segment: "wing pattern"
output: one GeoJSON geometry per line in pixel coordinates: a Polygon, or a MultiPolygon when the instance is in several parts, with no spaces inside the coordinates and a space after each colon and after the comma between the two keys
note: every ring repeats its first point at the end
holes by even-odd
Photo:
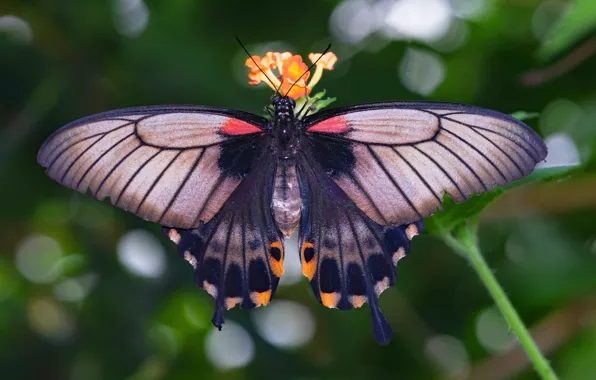
{"type": "Polygon", "coordinates": [[[391,336],[391,328],[381,313],[378,303],[378,298],[383,291],[395,283],[395,268],[399,260],[405,256],[410,248],[410,240],[423,229],[422,221],[398,227],[383,226],[373,221],[359,209],[331,179],[323,170],[322,166],[308,155],[304,155],[298,166],[303,199],[310,200],[303,206],[300,234],[300,251],[303,273],[310,281],[317,299],[328,308],[348,309],[359,307],[368,302],[372,315],[375,340],[381,344],[389,343],[391,336]]]}
{"type": "Polygon", "coordinates": [[[160,106],[118,110],[96,115],[74,122],[55,132],[44,144],[38,153],[38,162],[47,169],[48,175],[60,183],[81,192],[89,190],[99,200],[109,197],[112,204],[137,215],[142,218],[168,226],[183,228],[194,228],[212,219],[247,174],[251,165],[261,146],[264,120],[250,114],[202,107],[160,106]]]}
{"type": "Polygon", "coordinates": [[[242,308],[252,308],[263,305],[267,305],[274,294],[283,271],[284,249],[280,233],[275,224],[270,207],[275,170],[275,162],[271,162],[266,166],[248,175],[228,200],[222,210],[210,221],[197,229],[189,230],[170,228],[164,228],[164,232],[178,247],[178,252],[194,267],[196,283],[214,297],[216,305],[213,322],[220,330],[224,322],[223,311],[238,305],[242,308]]]}
{"type": "Polygon", "coordinates": [[[527,175],[546,157],[546,147],[537,134],[523,123],[504,114],[469,106],[443,103],[382,103],[330,110],[304,119],[308,137],[314,147],[314,154],[339,187],[374,221],[383,225],[400,225],[414,222],[432,214],[442,207],[442,198],[446,193],[458,203],[475,193],[482,193],[498,185],[503,185],[527,175]]]}

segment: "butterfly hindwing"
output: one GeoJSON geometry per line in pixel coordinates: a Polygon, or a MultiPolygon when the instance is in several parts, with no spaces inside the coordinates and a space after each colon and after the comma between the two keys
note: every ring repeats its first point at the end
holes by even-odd
{"type": "Polygon", "coordinates": [[[461,202],[473,194],[487,191],[497,185],[503,185],[527,175],[546,157],[546,147],[537,134],[522,122],[503,114],[475,107],[448,103],[414,103],[401,102],[371,104],[335,109],[315,114],[304,119],[306,134],[315,158],[349,198],[373,220],[382,225],[399,225],[414,222],[432,214],[442,207],[442,198],[447,193],[455,202],[461,202]]]}
{"type": "Polygon", "coordinates": [[[386,289],[395,283],[395,265],[410,250],[410,241],[422,228],[422,221],[399,227],[383,226],[373,221],[353,203],[323,170],[322,166],[310,157],[304,156],[299,165],[299,174],[303,198],[308,200],[303,207],[300,235],[300,255],[303,273],[310,281],[315,294],[321,303],[329,308],[348,309],[360,307],[367,301],[372,313],[375,338],[380,344],[387,344],[391,336],[391,328],[381,313],[378,303],[378,297],[386,289]]]}
{"type": "Polygon", "coordinates": [[[222,209],[212,220],[196,229],[187,230],[164,227],[164,232],[178,247],[178,251],[194,267],[196,283],[215,298],[216,306],[213,322],[219,329],[223,323],[223,310],[238,305],[242,308],[251,308],[268,304],[274,294],[283,271],[284,248],[280,233],[275,224],[270,207],[275,167],[275,162],[270,162],[249,174],[229,198],[222,209]]]}
{"type": "Polygon", "coordinates": [[[194,228],[212,219],[249,171],[249,167],[262,148],[264,119],[244,112],[192,106],[155,106],[111,111],[81,119],[63,127],[48,138],[38,153],[38,162],[46,168],[49,176],[64,185],[82,192],[89,190],[99,200],[109,197],[113,205],[131,212],[144,219],[177,228],[194,228]]]}

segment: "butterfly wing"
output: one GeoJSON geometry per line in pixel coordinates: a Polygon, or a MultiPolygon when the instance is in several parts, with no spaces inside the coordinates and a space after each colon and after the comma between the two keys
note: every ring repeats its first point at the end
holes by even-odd
{"type": "Polygon", "coordinates": [[[64,185],[82,192],[89,190],[99,200],[109,197],[112,204],[147,220],[178,228],[196,228],[203,222],[211,220],[248,173],[252,163],[262,147],[263,126],[267,122],[263,118],[244,112],[194,106],[154,106],[110,111],[81,119],[63,127],[48,138],[38,153],[38,162],[46,168],[49,176],[64,185]]]}
{"type": "Polygon", "coordinates": [[[409,251],[411,238],[420,232],[423,227],[421,222],[403,226],[383,226],[370,219],[341,189],[325,172],[322,165],[306,152],[299,161],[298,168],[302,198],[309,200],[304,203],[301,217],[300,240],[300,255],[303,273],[310,281],[316,297],[326,307],[346,310],[359,307],[368,302],[372,315],[375,340],[381,344],[388,344],[391,337],[391,328],[381,313],[378,303],[378,298],[381,293],[395,282],[395,265],[409,251]]]}
{"type": "Polygon", "coordinates": [[[178,247],[179,253],[195,268],[195,282],[215,298],[216,305],[213,323],[220,329],[224,322],[223,311],[238,305],[242,308],[250,308],[268,304],[276,289],[283,270],[284,249],[280,233],[275,224],[270,206],[271,202],[276,161],[264,158],[259,160],[259,169],[251,172],[228,199],[220,212],[207,223],[194,230],[186,230],[164,227],[164,232],[178,247]]]}
{"type": "Polygon", "coordinates": [[[527,175],[546,155],[546,147],[537,134],[524,124],[506,115],[470,106],[440,103],[383,103],[333,109],[303,119],[306,130],[299,167],[303,199],[307,199],[302,213],[300,247],[303,272],[310,280],[316,295],[325,306],[342,309],[358,307],[367,301],[372,312],[376,340],[383,345],[389,342],[391,331],[379,309],[377,299],[381,292],[394,283],[396,263],[409,251],[411,238],[423,228],[422,219],[441,208],[443,195],[448,194],[457,202],[527,175]]]}
{"type": "Polygon", "coordinates": [[[401,225],[419,220],[442,208],[442,198],[446,193],[456,202],[461,202],[473,194],[487,191],[497,185],[503,185],[527,175],[546,157],[546,147],[538,135],[522,122],[500,113],[466,105],[443,103],[419,103],[398,102],[373,104],[341,108],[314,115],[304,120],[307,136],[316,145],[315,154],[336,183],[371,219],[381,224],[401,225]]]}
{"type": "Polygon", "coordinates": [[[179,253],[194,266],[196,283],[217,299],[213,323],[220,328],[223,323],[223,309],[238,306],[249,308],[267,304],[274,293],[283,271],[283,246],[270,209],[276,161],[267,157],[269,140],[263,138],[266,119],[243,112],[192,106],[158,106],[111,111],[76,121],[55,132],[40,149],[37,161],[47,168],[48,175],[62,184],[82,192],[89,189],[98,200],[109,196],[112,203],[145,219],[165,225],[164,233],[177,244],[179,253]]]}

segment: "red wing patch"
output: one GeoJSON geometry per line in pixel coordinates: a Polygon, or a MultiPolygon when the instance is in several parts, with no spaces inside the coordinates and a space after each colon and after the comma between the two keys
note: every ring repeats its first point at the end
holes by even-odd
{"type": "Polygon", "coordinates": [[[347,132],[349,128],[347,120],[342,116],[337,116],[322,121],[314,125],[306,130],[309,132],[332,133],[342,133],[347,132]]]}
{"type": "Polygon", "coordinates": [[[261,129],[254,125],[235,118],[229,118],[222,126],[220,129],[220,132],[226,135],[242,135],[246,134],[263,132],[261,129]]]}

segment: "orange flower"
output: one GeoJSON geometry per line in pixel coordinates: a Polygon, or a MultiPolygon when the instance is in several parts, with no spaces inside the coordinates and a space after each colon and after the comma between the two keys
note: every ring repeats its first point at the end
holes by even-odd
{"type": "Polygon", "coordinates": [[[333,70],[334,65],[337,61],[337,57],[333,52],[329,52],[321,56],[321,53],[313,53],[309,54],[309,58],[312,63],[316,63],[316,68],[314,76],[307,87],[312,88],[317,84],[321,77],[324,69],[329,70],[333,70]]]}
{"type": "Polygon", "coordinates": [[[310,74],[308,71],[308,67],[303,61],[301,55],[295,55],[283,60],[281,72],[284,79],[288,79],[291,81],[297,81],[300,77],[306,81],[310,74]]]}
{"type": "Polygon", "coordinates": [[[317,62],[316,66],[318,67],[321,66],[328,70],[333,70],[334,66],[338,59],[336,55],[331,52],[329,52],[321,56],[321,53],[312,53],[308,56],[311,62],[313,63],[317,62]]]}
{"type": "Polygon", "coordinates": [[[274,91],[281,83],[276,77],[273,73],[271,69],[275,67],[275,62],[266,56],[261,59],[261,58],[257,56],[253,56],[250,58],[246,58],[245,65],[251,69],[248,75],[250,80],[248,84],[256,85],[262,82],[267,83],[274,91]],[[274,82],[272,84],[270,80],[274,82]]]}
{"type": "Polygon", "coordinates": [[[283,62],[293,56],[291,52],[285,52],[281,53],[277,52],[268,52],[267,54],[266,52],[266,57],[272,57],[270,58],[274,63],[274,67],[276,67],[280,73],[282,73],[283,67],[283,62]]]}
{"type": "Polygon", "coordinates": [[[296,99],[309,94],[314,86],[321,79],[323,69],[332,70],[338,58],[332,53],[320,54],[310,53],[309,58],[313,63],[318,59],[315,74],[308,84],[306,83],[310,76],[307,65],[303,61],[301,55],[293,55],[289,52],[268,52],[262,57],[255,56],[246,60],[246,66],[250,68],[249,79],[249,84],[255,85],[265,81],[273,90],[278,91],[283,95],[296,99]],[[276,69],[279,75],[275,75],[272,69],[276,69]]]}
{"type": "Polygon", "coordinates": [[[289,97],[293,99],[298,99],[299,97],[306,96],[310,93],[311,89],[307,86],[304,78],[301,78],[298,82],[294,81],[289,78],[284,78],[284,81],[281,86],[280,93],[284,94],[289,97]]]}

